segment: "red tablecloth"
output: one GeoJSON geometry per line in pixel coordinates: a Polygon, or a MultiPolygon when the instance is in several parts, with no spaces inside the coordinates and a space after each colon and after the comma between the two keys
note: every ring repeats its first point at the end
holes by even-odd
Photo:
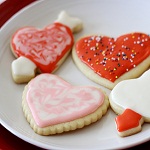
{"type": "MultiPolygon", "coordinates": [[[[8,131],[1,125],[0,126],[0,150],[24,150],[28,149],[37,150],[41,150],[41,148],[39,148],[28,143],[20,139],[8,131]]],[[[2,4],[1,2],[0,5],[0,27],[14,14],[22,8],[27,5],[35,1],[36,0],[3,0],[2,4]]],[[[150,149],[150,141],[147,142],[131,148],[130,149],[134,150],[138,149],[142,149],[146,150],[150,149]]]]}
{"type": "Polygon", "coordinates": [[[35,146],[24,141],[20,139],[14,135],[12,134],[1,125],[0,126],[0,150],[42,150],[42,149],[35,146]]]}

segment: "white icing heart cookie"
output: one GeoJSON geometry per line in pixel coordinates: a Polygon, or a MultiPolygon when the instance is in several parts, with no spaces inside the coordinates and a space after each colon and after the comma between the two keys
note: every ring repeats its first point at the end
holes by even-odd
{"type": "Polygon", "coordinates": [[[150,83],[150,70],[148,70],[140,77],[136,79],[125,80],[117,84],[111,92],[109,98],[112,109],[119,115],[116,119],[116,123],[118,132],[121,136],[127,136],[135,133],[141,131],[141,126],[143,122],[150,122],[150,112],[149,108],[150,104],[150,96],[149,92],[150,86],[149,81],[150,83]],[[134,125],[133,126],[129,125],[130,121],[132,124],[134,121],[134,125]],[[126,121],[123,119],[127,119],[126,121]]]}
{"type": "Polygon", "coordinates": [[[62,79],[55,75],[49,74],[40,74],[29,82],[25,88],[23,94],[23,98],[22,105],[24,114],[28,122],[35,132],[41,135],[48,135],[60,133],[81,128],[94,122],[100,119],[107,111],[109,104],[108,97],[99,89],[94,87],[86,86],[73,86],[68,83],[62,79]]]}
{"type": "Polygon", "coordinates": [[[49,25],[42,29],[38,29],[34,27],[24,27],[17,30],[12,37],[10,45],[11,45],[11,49],[16,58],[19,58],[19,62],[18,60],[14,60],[12,64],[12,74],[13,78],[16,83],[23,83],[27,82],[34,77],[35,77],[36,72],[45,73],[52,73],[58,69],[59,67],[64,61],[68,55],[74,43],[73,33],[75,32],[79,32],[82,28],[82,23],[80,19],[74,17],[70,17],[65,11],[62,11],[59,15],[57,20],[53,23],[49,25]],[[28,66],[29,67],[24,67],[24,66],[28,66]],[[34,68],[32,67],[35,66],[34,68]]]}

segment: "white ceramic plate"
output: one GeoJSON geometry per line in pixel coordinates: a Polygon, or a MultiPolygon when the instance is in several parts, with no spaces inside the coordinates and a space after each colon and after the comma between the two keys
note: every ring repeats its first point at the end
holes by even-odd
{"type": "MultiPolygon", "coordinates": [[[[9,45],[10,36],[15,32],[15,30],[23,26],[35,26],[39,28],[46,26],[54,21],[61,10],[66,10],[70,14],[78,17],[82,19],[84,23],[84,30],[80,33],[75,35],[75,40],[79,37],[88,34],[99,33],[113,36],[117,36],[126,33],[136,31],[150,33],[150,8],[149,10],[150,1],[146,1],[134,0],[130,1],[124,0],[86,0],[65,0],[61,1],[51,0],[46,0],[44,1],[38,1],[30,5],[19,12],[14,16],[1,28],[0,35],[0,123],[4,126],[11,132],[22,139],[28,142],[43,148],[50,149],[114,149],[125,148],[142,143],[150,139],[150,131],[149,124],[144,123],[142,132],[129,137],[123,138],[119,137],[116,131],[114,120],[116,115],[109,109],[108,113],[98,122],[82,129],[67,133],[53,136],[41,136],[34,133],[24,117],[21,106],[21,97],[23,89],[25,85],[18,85],[13,82],[10,69],[11,62],[15,59],[10,50],[9,45]]],[[[90,85],[99,86],[86,78],[76,67],[73,62],[70,55],[65,62],[57,72],[55,73],[74,85],[90,85]]],[[[100,87],[108,93],[109,95],[110,91],[102,87],[100,87]]]]}

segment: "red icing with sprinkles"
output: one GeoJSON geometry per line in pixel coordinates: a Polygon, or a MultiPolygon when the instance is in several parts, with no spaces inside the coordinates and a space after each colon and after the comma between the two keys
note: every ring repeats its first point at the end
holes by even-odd
{"type": "Polygon", "coordinates": [[[74,42],[73,36],[71,30],[66,26],[62,24],[58,23],[53,23],[44,28],[45,29],[40,30],[33,27],[25,27],[18,30],[13,36],[11,41],[11,45],[14,52],[17,56],[18,57],[23,56],[27,58],[28,58],[35,63],[42,73],[49,73],[53,71],[56,68],[59,61],[72,47],[74,42]]]}
{"type": "Polygon", "coordinates": [[[140,121],[142,118],[143,117],[139,114],[130,109],[126,109],[123,114],[116,117],[115,122],[116,120],[117,129],[120,133],[121,132],[134,128],[139,126],[140,121]]]}
{"type": "Polygon", "coordinates": [[[150,53],[150,40],[149,35],[142,33],[131,33],[129,34],[123,35],[117,38],[117,39],[105,36],[91,36],[85,37],[81,39],[77,42],[75,47],[76,49],[77,54],[80,59],[100,76],[109,80],[113,82],[117,79],[122,75],[127,72],[133,68],[134,68],[148,57],[149,57],[150,53]]]}

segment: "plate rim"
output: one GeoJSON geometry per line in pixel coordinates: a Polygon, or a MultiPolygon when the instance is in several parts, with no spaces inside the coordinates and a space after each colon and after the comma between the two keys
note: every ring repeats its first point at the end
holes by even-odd
{"type": "MultiPolygon", "coordinates": [[[[55,149],[56,148],[66,149],[66,148],[49,145],[48,146],[48,148],[47,146],[47,145],[37,141],[34,139],[29,139],[31,138],[24,136],[26,135],[23,135],[17,131],[13,131],[15,130],[5,122],[5,121],[0,118],[0,122],[3,127],[4,127],[13,134],[18,137],[27,142],[36,146],[38,146],[42,148],[46,148],[50,149],[49,148],[55,149]]],[[[40,5],[41,2],[42,4],[44,0],[40,0],[42,1],[37,1],[33,2],[30,4],[26,6],[15,14],[8,20],[6,21],[0,29],[0,31],[3,31],[6,27],[7,29],[7,24],[8,26],[15,17],[16,19],[16,16],[20,15],[26,11],[27,10],[33,8],[31,7],[36,7],[36,5],[40,5]]],[[[150,140],[150,137],[148,137],[144,139],[143,140],[138,142],[139,143],[133,143],[127,146],[119,147],[115,147],[118,148],[128,148],[132,146],[134,146],[138,144],[142,144],[144,142],[148,142],[146,141],[150,140]]],[[[4,50],[2,50],[0,54],[0,57],[2,57],[4,50]]]]}

